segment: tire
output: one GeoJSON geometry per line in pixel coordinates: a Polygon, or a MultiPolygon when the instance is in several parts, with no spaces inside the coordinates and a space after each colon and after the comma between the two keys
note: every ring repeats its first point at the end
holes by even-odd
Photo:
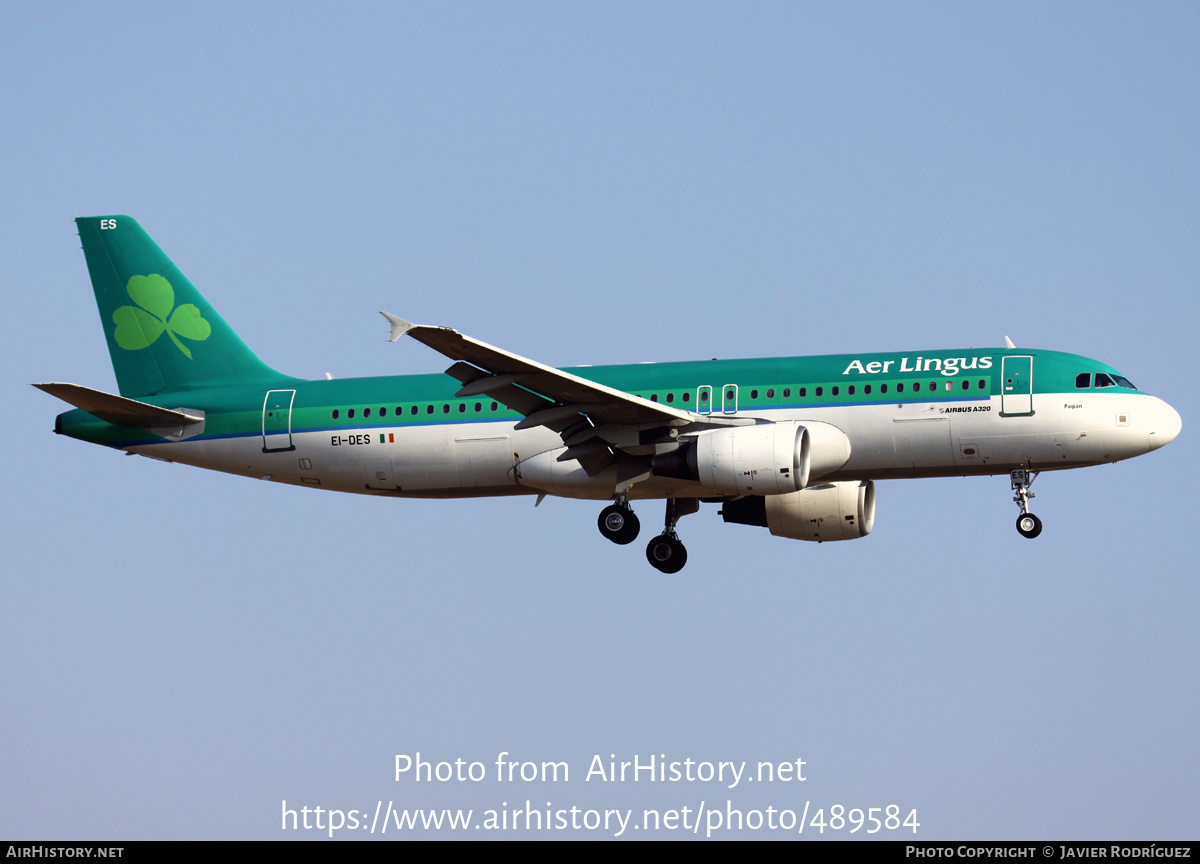
{"type": "Polygon", "coordinates": [[[1020,514],[1017,520],[1016,525],[1018,532],[1023,536],[1029,539],[1036,538],[1042,531],[1042,522],[1037,516],[1031,513],[1020,514]]]}
{"type": "Polygon", "coordinates": [[[686,548],[678,539],[665,535],[659,535],[651,540],[647,547],[646,553],[648,562],[661,572],[671,574],[679,572],[685,565],[687,560],[686,548]]]}
{"type": "Polygon", "coordinates": [[[627,545],[636,539],[640,530],[640,522],[631,509],[614,504],[609,506],[602,510],[598,518],[598,527],[602,535],[611,541],[619,545],[627,545]]]}

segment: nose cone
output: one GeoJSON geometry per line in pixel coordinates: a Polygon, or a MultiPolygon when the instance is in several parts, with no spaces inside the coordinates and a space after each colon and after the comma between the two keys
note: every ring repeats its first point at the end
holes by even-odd
{"type": "Polygon", "coordinates": [[[1182,425],[1181,417],[1173,407],[1161,400],[1155,398],[1155,403],[1152,421],[1150,425],[1149,444],[1151,450],[1157,449],[1173,441],[1181,431],[1182,425]]]}

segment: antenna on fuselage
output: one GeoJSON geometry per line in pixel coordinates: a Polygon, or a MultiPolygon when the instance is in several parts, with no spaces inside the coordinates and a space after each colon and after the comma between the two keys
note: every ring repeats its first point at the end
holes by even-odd
{"type": "Polygon", "coordinates": [[[1005,342],[1007,348],[1011,349],[1015,349],[1017,347],[1007,335],[1004,336],[1005,342]]]}

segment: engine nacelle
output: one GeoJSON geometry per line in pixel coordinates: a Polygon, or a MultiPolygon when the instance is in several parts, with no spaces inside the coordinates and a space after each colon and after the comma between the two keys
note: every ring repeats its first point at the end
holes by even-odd
{"type": "Polygon", "coordinates": [[[687,458],[695,479],[706,488],[720,494],[773,496],[795,491],[807,485],[810,470],[808,436],[807,430],[795,421],[713,429],[698,433],[689,445],[687,458]]]}
{"type": "Polygon", "coordinates": [[[746,497],[727,502],[721,512],[724,521],[768,527],[772,535],[819,542],[861,538],[871,532],[875,516],[875,492],[873,480],[847,481],[818,485],[787,494],[762,497],[746,497]]]}
{"type": "Polygon", "coordinates": [[[808,444],[810,468],[809,481],[814,481],[839,469],[845,465],[851,454],[850,440],[842,430],[826,422],[801,420],[808,433],[808,444]]]}
{"type": "Polygon", "coordinates": [[[828,475],[844,466],[850,457],[851,448],[849,438],[836,426],[818,421],[785,421],[708,430],[686,439],[678,450],[653,457],[652,471],[659,476],[690,480],[701,484],[713,493],[744,496],[780,495],[798,491],[814,479],[828,475]]]}

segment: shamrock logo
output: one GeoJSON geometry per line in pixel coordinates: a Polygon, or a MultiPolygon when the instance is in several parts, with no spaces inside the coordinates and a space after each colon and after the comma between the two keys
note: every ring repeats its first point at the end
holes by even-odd
{"type": "Polygon", "coordinates": [[[193,341],[203,341],[211,335],[211,326],[202,316],[200,311],[193,303],[174,307],[174,291],[168,280],[156,273],[146,276],[133,276],[128,281],[126,291],[137,306],[122,305],[112,314],[116,327],[114,337],[119,346],[127,350],[139,350],[150,346],[165,331],[177,347],[189,359],[193,359],[190,350],[179,340],[180,336],[193,341]]]}

